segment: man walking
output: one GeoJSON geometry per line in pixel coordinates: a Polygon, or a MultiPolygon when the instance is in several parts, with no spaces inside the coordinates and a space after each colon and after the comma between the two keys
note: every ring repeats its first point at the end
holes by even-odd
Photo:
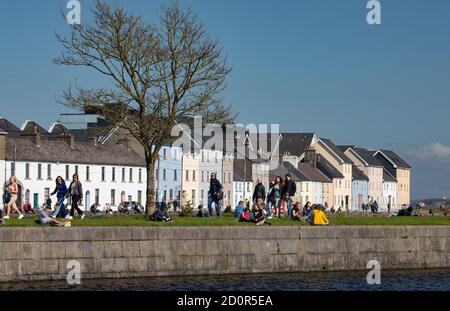
{"type": "Polygon", "coordinates": [[[220,216],[221,208],[221,204],[220,203],[223,198],[223,192],[222,190],[223,188],[221,184],[217,178],[215,173],[212,173],[211,176],[210,183],[210,187],[208,195],[208,208],[210,217],[214,216],[213,215],[213,211],[212,206],[213,202],[215,204],[216,214],[219,218],[220,216]]]}
{"type": "Polygon", "coordinates": [[[261,178],[257,178],[257,183],[254,190],[253,197],[252,196],[253,203],[258,204],[260,207],[262,203],[265,202],[266,196],[266,191],[264,186],[262,183],[261,178]]]}
{"type": "Polygon", "coordinates": [[[288,211],[288,217],[292,217],[292,204],[294,200],[294,197],[297,191],[296,184],[291,179],[291,173],[290,175],[289,173],[285,175],[285,181],[284,185],[282,189],[282,197],[286,204],[288,211]]]}

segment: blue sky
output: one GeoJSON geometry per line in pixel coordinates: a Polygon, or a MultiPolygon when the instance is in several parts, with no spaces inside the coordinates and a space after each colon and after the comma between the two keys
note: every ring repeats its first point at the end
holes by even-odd
{"type": "MultiPolygon", "coordinates": [[[[239,113],[238,121],[245,123],[280,123],[283,131],[314,132],[330,138],[338,144],[355,144],[371,148],[382,147],[397,150],[413,167],[413,198],[450,196],[450,137],[449,133],[450,99],[450,0],[382,0],[382,25],[371,26],[366,23],[366,0],[294,0],[290,1],[260,0],[181,0],[181,6],[191,6],[206,25],[210,34],[219,40],[233,68],[224,97],[239,113]]],[[[91,72],[54,65],[51,60],[59,54],[60,48],[55,41],[53,32],[67,33],[68,27],[58,12],[66,7],[66,0],[30,1],[0,1],[0,71],[1,115],[20,125],[25,119],[33,119],[47,127],[62,113],[69,110],[55,102],[55,98],[71,83],[93,87],[106,85],[103,78],[91,72]]],[[[117,0],[119,4],[153,22],[160,5],[165,1],[117,0]]],[[[89,23],[91,0],[80,0],[82,7],[82,23],[89,23]]]]}

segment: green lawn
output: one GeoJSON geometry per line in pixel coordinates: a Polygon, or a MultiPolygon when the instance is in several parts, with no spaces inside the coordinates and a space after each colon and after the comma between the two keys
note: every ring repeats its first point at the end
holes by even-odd
{"type": "MultiPolygon", "coordinates": [[[[254,224],[238,222],[231,215],[226,215],[220,218],[212,218],[184,217],[174,216],[174,221],[170,223],[147,221],[142,216],[128,215],[116,215],[114,216],[97,216],[87,217],[83,220],[75,219],[72,222],[72,226],[254,226],[254,224]]],[[[436,216],[414,217],[397,217],[375,216],[354,216],[341,214],[336,216],[330,216],[329,219],[332,225],[450,225],[450,217],[436,216]]],[[[37,216],[27,216],[21,220],[14,217],[0,227],[38,226],[36,222],[37,216]]],[[[310,226],[302,221],[301,223],[287,219],[272,219],[268,222],[275,226],[310,226]]]]}

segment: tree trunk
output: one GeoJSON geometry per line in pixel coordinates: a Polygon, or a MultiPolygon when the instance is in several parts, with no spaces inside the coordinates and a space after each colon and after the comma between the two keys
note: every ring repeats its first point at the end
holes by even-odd
{"type": "Polygon", "coordinates": [[[155,187],[154,183],[155,167],[155,162],[153,158],[154,157],[148,157],[146,160],[147,181],[146,196],[146,214],[145,214],[147,219],[154,213],[155,209],[155,187]]]}

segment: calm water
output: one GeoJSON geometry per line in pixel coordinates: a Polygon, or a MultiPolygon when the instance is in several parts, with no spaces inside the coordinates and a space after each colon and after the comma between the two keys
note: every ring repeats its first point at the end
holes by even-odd
{"type": "Polygon", "coordinates": [[[302,291],[306,290],[321,291],[356,291],[360,290],[377,291],[381,290],[398,291],[412,290],[417,291],[450,291],[450,269],[440,270],[407,270],[382,272],[381,279],[382,285],[368,285],[366,281],[366,274],[362,272],[332,272],[277,274],[265,274],[217,276],[165,277],[121,279],[89,280],[84,280],[80,286],[69,286],[64,282],[57,281],[47,282],[13,283],[0,284],[0,290],[86,290],[91,291],[120,290],[147,291],[228,291],[242,290],[255,291],[302,291]]]}

